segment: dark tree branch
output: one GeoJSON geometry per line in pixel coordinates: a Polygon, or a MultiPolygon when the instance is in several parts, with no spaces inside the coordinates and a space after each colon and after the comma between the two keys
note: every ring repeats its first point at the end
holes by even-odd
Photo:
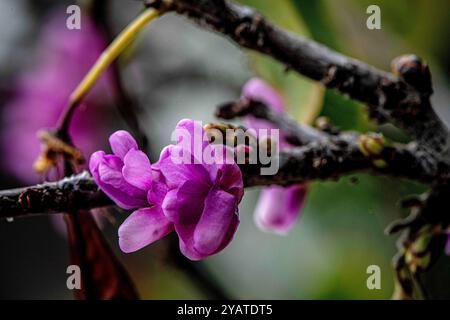
{"type": "MultiPolygon", "coordinates": [[[[342,133],[336,136],[329,136],[328,140],[314,141],[306,145],[281,152],[278,158],[279,164],[279,172],[274,175],[261,175],[259,165],[245,164],[241,166],[246,187],[276,184],[281,185],[288,185],[315,180],[337,179],[343,175],[356,172],[367,171],[379,174],[405,178],[425,183],[432,183],[436,177],[436,172],[426,163],[422,162],[423,158],[417,155],[417,151],[411,146],[386,146],[379,155],[373,157],[365,155],[360,149],[358,142],[359,136],[355,134],[342,133]],[[376,160],[382,160],[388,165],[380,167],[376,164],[376,160]]],[[[0,191],[0,218],[15,217],[37,214],[84,210],[111,205],[112,201],[99,189],[88,173],[84,173],[57,181],[23,188],[0,191]]]]}
{"type": "Polygon", "coordinates": [[[433,183],[437,173],[420,156],[420,151],[415,150],[413,145],[407,146],[394,146],[384,147],[381,155],[366,156],[359,147],[359,135],[343,133],[328,140],[319,142],[313,142],[301,147],[296,147],[280,153],[279,158],[279,172],[274,175],[260,175],[260,166],[252,165],[241,166],[246,187],[269,185],[289,185],[308,182],[314,180],[336,180],[344,175],[359,172],[368,172],[395,177],[405,178],[424,183],[433,183]],[[377,160],[385,161],[386,165],[377,165],[377,160]]]}
{"type": "Polygon", "coordinates": [[[370,171],[380,174],[403,177],[425,183],[431,183],[438,179],[439,173],[435,159],[417,149],[415,144],[404,145],[398,144],[384,145],[380,154],[376,155],[368,155],[363,153],[361,149],[362,139],[370,139],[370,135],[360,135],[356,133],[345,133],[335,132],[331,134],[309,126],[300,124],[286,114],[275,112],[263,103],[259,101],[243,99],[236,102],[227,103],[219,107],[216,112],[216,116],[229,120],[237,117],[250,116],[271,122],[283,132],[284,136],[288,142],[299,147],[281,153],[279,159],[280,171],[274,176],[262,176],[258,174],[259,167],[250,165],[243,167],[243,173],[245,177],[246,185],[288,184],[299,183],[317,179],[323,180],[337,178],[345,174],[358,171],[370,171]],[[375,160],[382,160],[385,165],[380,166],[375,160]]]}
{"type": "Polygon", "coordinates": [[[239,117],[250,115],[256,118],[263,119],[273,123],[282,131],[287,141],[293,145],[300,146],[307,144],[314,141],[324,141],[329,138],[328,134],[308,126],[299,125],[298,121],[289,116],[288,114],[276,112],[269,108],[262,102],[243,98],[238,101],[224,104],[218,107],[216,111],[216,116],[226,120],[230,120],[239,117]]]}
{"type": "Polygon", "coordinates": [[[448,167],[450,163],[450,136],[449,131],[432,109],[429,98],[432,93],[431,78],[428,67],[413,56],[408,56],[397,59],[393,65],[398,76],[382,71],[362,62],[349,58],[313,41],[291,33],[274,25],[255,10],[227,0],[145,0],[146,6],[157,8],[162,11],[174,11],[189,18],[200,25],[224,34],[239,45],[269,55],[299,73],[323,84],[329,88],[336,89],[352,98],[368,105],[371,116],[382,122],[389,121],[406,131],[414,140],[418,141],[421,148],[433,154],[448,167]]]}
{"type": "Polygon", "coordinates": [[[86,210],[98,207],[112,205],[113,203],[105,194],[99,191],[98,187],[87,172],[69,177],[56,182],[50,182],[30,187],[0,191],[0,218],[17,217],[28,215],[50,213],[72,212],[79,210],[86,210]]]}

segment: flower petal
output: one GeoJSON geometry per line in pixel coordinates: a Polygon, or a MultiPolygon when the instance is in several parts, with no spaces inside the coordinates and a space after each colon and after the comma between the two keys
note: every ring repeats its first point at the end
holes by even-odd
{"type": "Polygon", "coordinates": [[[234,149],[223,145],[212,145],[208,145],[203,151],[208,153],[211,164],[205,164],[204,167],[209,173],[211,181],[217,186],[229,193],[237,197],[239,203],[241,200],[244,192],[243,185],[242,173],[234,158],[234,149]]]}
{"type": "Polygon", "coordinates": [[[94,172],[98,172],[98,167],[105,155],[105,152],[103,151],[97,151],[92,154],[89,161],[89,169],[92,174],[94,174],[94,172]]]}
{"type": "Polygon", "coordinates": [[[202,164],[193,164],[175,163],[171,157],[167,157],[163,160],[158,162],[158,166],[160,170],[164,176],[169,187],[175,188],[180,185],[187,181],[196,182],[200,186],[204,186],[213,185],[208,172],[202,164]]]}
{"type": "Polygon", "coordinates": [[[162,206],[165,216],[171,221],[176,224],[187,225],[195,225],[199,220],[204,208],[204,200],[208,193],[209,188],[199,185],[193,181],[186,181],[178,188],[169,191],[165,197],[162,206]]]}
{"type": "Polygon", "coordinates": [[[170,158],[171,150],[174,146],[175,145],[169,145],[165,147],[161,151],[159,159],[155,164],[154,162],[153,166],[152,166],[154,170],[160,171],[160,165],[162,161],[163,163],[166,159],[170,158]]]}
{"type": "Polygon", "coordinates": [[[124,156],[124,165],[122,169],[122,173],[125,180],[130,184],[140,189],[145,190],[149,190],[152,185],[152,168],[149,160],[146,154],[139,150],[132,149],[124,156]]]}
{"type": "Polygon", "coordinates": [[[103,182],[100,177],[96,182],[99,186],[102,191],[104,192],[120,207],[127,210],[142,207],[149,206],[146,198],[146,192],[142,190],[133,187],[129,185],[122,188],[116,188],[109,184],[103,182]]]}
{"type": "Polygon", "coordinates": [[[220,166],[219,170],[220,174],[220,178],[219,182],[220,188],[235,196],[237,200],[237,203],[240,203],[244,193],[244,187],[243,182],[242,173],[239,167],[235,164],[225,164],[220,166]]]}
{"type": "Polygon", "coordinates": [[[109,140],[113,153],[121,159],[123,160],[126,154],[132,149],[139,149],[137,143],[128,131],[120,130],[114,133],[110,136],[109,140]]]}
{"type": "Polygon", "coordinates": [[[181,253],[191,260],[198,261],[206,258],[213,254],[219,252],[225,248],[229,244],[233,238],[239,224],[239,220],[237,215],[235,215],[229,228],[222,242],[218,248],[212,253],[204,253],[200,252],[195,248],[193,235],[194,235],[195,226],[183,226],[179,225],[175,226],[175,230],[179,236],[179,245],[181,253]]]}
{"type": "Polygon", "coordinates": [[[205,200],[205,206],[202,214],[193,234],[194,242],[194,247],[197,252],[208,255],[216,253],[222,244],[234,219],[237,219],[237,202],[235,197],[222,190],[211,190],[205,200]]]}
{"type": "Polygon", "coordinates": [[[120,227],[118,232],[119,236],[119,246],[123,252],[128,253],[136,251],[160,239],[170,233],[173,229],[173,224],[166,219],[160,207],[155,206],[151,208],[145,208],[137,210],[128,217],[120,227]]]}
{"type": "Polygon", "coordinates": [[[194,237],[195,225],[191,225],[187,226],[183,225],[175,225],[175,230],[179,237],[179,245],[181,253],[191,260],[198,261],[206,258],[213,254],[219,252],[225,248],[229,244],[233,238],[239,224],[239,220],[237,215],[234,215],[231,224],[226,233],[220,245],[214,252],[210,253],[205,253],[199,252],[196,248],[194,244],[194,237]]]}
{"type": "Polygon", "coordinates": [[[266,104],[270,107],[277,112],[284,112],[285,109],[282,97],[271,86],[261,79],[257,78],[252,78],[245,84],[242,90],[242,96],[246,98],[260,101],[266,104]]]}
{"type": "Polygon", "coordinates": [[[180,250],[184,256],[191,260],[196,261],[204,259],[210,255],[205,255],[200,253],[194,248],[193,241],[193,234],[195,226],[184,227],[182,226],[175,226],[175,230],[179,236],[179,244],[180,250]]]}
{"type": "Polygon", "coordinates": [[[209,143],[204,130],[200,122],[189,119],[182,119],[176,126],[175,131],[177,138],[177,144],[182,146],[198,159],[200,160],[203,150],[209,143]]]}
{"type": "Polygon", "coordinates": [[[146,192],[126,183],[122,176],[121,172],[117,170],[118,161],[122,162],[117,156],[107,155],[102,151],[98,151],[91,155],[89,164],[90,170],[96,183],[117,205],[124,209],[131,209],[148,206],[146,196],[146,192]]]}
{"type": "Polygon", "coordinates": [[[445,248],[445,253],[450,256],[450,231],[448,234],[448,237],[445,248]]]}
{"type": "Polygon", "coordinates": [[[149,203],[148,204],[161,206],[165,198],[168,191],[167,185],[162,181],[154,180],[152,185],[151,190],[148,191],[147,195],[147,199],[149,203]]]}
{"type": "Polygon", "coordinates": [[[100,164],[98,169],[100,177],[103,182],[108,184],[115,188],[120,188],[123,183],[123,177],[121,172],[113,169],[104,162],[100,163],[100,164]]]}
{"type": "Polygon", "coordinates": [[[305,199],[306,189],[304,185],[296,185],[286,188],[278,186],[273,186],[266,188],[262,191],[255,210],[255,221],[259,228],[264,231],[271,232],[283,235],[287,234],[295,224],[301,211],[305,199]]]}

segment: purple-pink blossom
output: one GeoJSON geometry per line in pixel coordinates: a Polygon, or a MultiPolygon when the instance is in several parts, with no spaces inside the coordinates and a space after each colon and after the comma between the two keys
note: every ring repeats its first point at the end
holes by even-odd
{"type": "MultiPolygon", "coordinates": [[[[224,145],[210,145],[206,139],[200,143],[201,153],[210,153],[214,159],[221,160],[203,164],[203,159],[197,159],[194,150],[194,143],[187,144],[180,138],[175,145],[170,145],[163,150],[157,163],[152,165],[146,155],[138,149],[136,141],[126,131],[118,131],[109,138],[113,154],[108,154],[99,150],[90,157],[90,170],[98,186],[121,207],[125,209],[136,209],[119,228],[119,245],[124,252],[134,252],[160,239],[174,230],[178,234],[181,252],[191,260],[200,260],[217,253],[226,247],[232,239],[239,223],[238,207],[243,195],[243,182],[241,172],[237,164],[222,160],[233,152],[224,145]],[[186,154],[189,161],[180,162],[180,152],[186,154]]],[[[183,120],[178,123],[176,130],[187,132],[191,140],[199,132],[201,139],[206,136],[200,124],[191,120],[183,120]]]]}
{"type": "Polygon", "coordinates": [[[148,206],[147,193],[151,189],[153,180],[151,164],[146,154],[139,150],[137,143],[131,135],[125,131],[118,131],[111,135],[109,140],[113,154],[107,154],[102,151],[98,151],[91,155],[89,168],[96,182],[105,193],[121,207],[125,209],[131,209],[144,207],[148,206]]]}
{"type": "MultiPolygon", "coordinates": [[[[88,15],[83,15],[82,30],[70,30],[66,28],[66,16],[59,11],[50,15],[42,29],[41,34],[37,42],[38,46],[35,57],[29,60],[33,67],[26,72],[18,76],[14,84],[13,96],[3,108],[0,148],[3,155],[3,165],[5,170],[19,179],[29,183],[36,183],[39,178],[33,171],[32,166],[40,152],[40,143],[37,137],[37,133],[40,129],[53,128],[67,103],[70,94],[75,88],[100,55],[107,44],[102,34],[88,15]]],[[[110,72],[106,72],[74,114],[69,131],[76,146],[80,148],[84,155],[88,155],[103,146],[102,141],[106,140],[106,130],[108,123],[103,115],[105,110],[113,101],[114,88],[112,84],[110,72]]]]}
{"type": "MultiPolygon", "coordinates": [[[[263,189],[255,209],[254,219],[256,223],[262,230],[281,234],[286,234],[290,231],[297,221],[304,203],[307,190],[306,185],[296,185],[288,187],[272,186],[263,189]]],[[[286,112],[282,98],[275,90],[262,80],[257,78],[253,78],[246,83],[242,90],[242,97],[260,101],[266,104],[276,112],[286,112]]],[[[273,124],[265,120],[257,119],[252,116],[247,116],[245,120],[247,127],[254,129],[258,132],[259,129],[276,129],[273,124]]],[[[280,132],[280,136],[279,147],[281,151],[292,147],[284,138],[283,132],[280,132]]]]}
{"type": "MultiPolygon", "coordinates": [[[[183,141],[178,141],[177,145],[170,146],[165,149],[161,157],[159,166],[166,179],[169,190],[163,202],[163,209],[167,218],[174,223],[174,227],[180,238],[180,248],[184,255],[194,260],[202,259],[218,252],[227,246],[232,239],[239,223],[238,205],[243,195],[243,182],[241,172],[237,164],[223,161],[225,157],[222,153],[232,153],[227,147],[222,145],[211,145],[207,143],[207,139],[203,139],[202,149],[204,153],[214,154],[222,160],[209,164],[203,163],[202,159],[195,159],[194,142],[188,150],[183,145],[183,141]],[[191,163],[176,164],[180,145],[183,151],[191,155],[191,163]]],[[[205,132],[199,123],[189,120],[183,120],[178,123],[176,130],[182,130],[190,133],[193,138],[196,131],[200,135],[197,139],[205,136],[205,132]]]]}
{"type": "Polygon", "coordinates": [[[173,224],[165,216],[162,210],[161,204],[167,192],[167,188],[164,178],[160,173],[156,166],[151,164],[146,154],[139,149],[136,141],[128,132],[120,130],[111,135],[109,140],[113,154],[107,154],[103,151],[98,151],[91,155],[89,167],[94,179],[101,189],[120,207],[126,209],[136,209],[119,228],[119,245],[123,252],[132,252],[140,249],[162,238],[173,230],[173,224]]]}
{"type": "Polygon", "coordinates": [[[450,256],[450,230],[448,233],[448,236],[445,248],[445,253],[450,256]]]}
{"type": "Polygon", "coordinates": [[[306,194],[306,187],[303,185],[295,185],[290,187],[274,186],[270,186],[263,189],[255,209],[255,222],[261,230],[282,234],[287,234],[296,223],[304,202],[306,194]]]}

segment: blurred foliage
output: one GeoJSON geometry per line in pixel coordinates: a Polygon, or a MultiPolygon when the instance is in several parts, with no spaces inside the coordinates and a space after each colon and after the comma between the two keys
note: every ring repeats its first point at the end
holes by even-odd
{"type": "MultiPolygon", "coordinates": [[[[341,49],[344,45],[342,40],[336,34],[335,29],[325,0],[292,0],[297,10],[303,18],[312,34],[313,39],[337,51],[341,51],[341,49]]],[[[335,126],[345,130],[366,131],[374,127],[370,125],[363,107],[360,103],[350,100],[331,90],[326,90],[321,115],[330,118],[335,126]]]]}
{"type": "Polygon", "coordinates": [[[353,5],[366,9],[368,5],[373,4],[379,5],[382,11],[382,19],[388,26],[393,33],[411,46],[418,55],[427,57],[431,55],[438,59],[442,63],[444,68],[449,72],[450,64],[448,57],[450,53],[450,47],[447,42],[450,37],[450,21],[449,17],[450,7],[450,2],[447,0],[398,0],[394,1],[386,0],[352,0],[353,5]]]}
{"type": "MultiPolygon", "coordinates": [[[[251,63],[257,74],[266,80],[277,89],[282,94],[289,109],[292,115],[302,122],[307,123],[312,123],[315,118],[319,115],[323,102],[323,97],[324,91],[320,85],[300,76],[294,72],[287,72],[286,67],[275,61],[271,58],[261,54],[250,52],[251,63]]],[[[309,36],[309,30],[298,13],[290,0],[279,0],[276,5],[270,1],[246,0],[240,0],[241,3],[254,7],[278,25],[300,35],[309,36]]]]}
{"type": "MultiPolygon", "coordinates": [[[[371,127],[360,104],[349,100],[333,91],[323,89],[320,84],[316,84],[294,72],[287,73],[284,66],[270,58],[258,53],[250,53],[252,65],[257,74],[268,81],[282,93],[292,115],[302,122],[311,123],[319,114],[331,118],[335,126],[347,130],[353,130],[366,131],[371,127]]],[[[241,0],[244,4],[254,7],[275,23],[297,34],[314,39],[339,51],[339,39],[335,36],[332,25],[328,23],[328,12],[323,0],[279,0],[275,6],[273,1],[241,0]]]]}

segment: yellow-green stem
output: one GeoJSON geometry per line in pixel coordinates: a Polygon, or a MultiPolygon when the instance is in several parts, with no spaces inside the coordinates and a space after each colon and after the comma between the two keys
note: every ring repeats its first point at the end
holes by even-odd
{"type": "Polygon", "coordinates": [[[69,119],[74,109],[82,100],[90,90],[102,74],[127,47],[137,36],[144,27],[159,16],[159,11],[151,8],[143,12],[121,32],[102,54],[77,87],[70,96],[68,108],[61,119],[61,124],[58,129],[63,130],[67,129],[69,119]]]}

